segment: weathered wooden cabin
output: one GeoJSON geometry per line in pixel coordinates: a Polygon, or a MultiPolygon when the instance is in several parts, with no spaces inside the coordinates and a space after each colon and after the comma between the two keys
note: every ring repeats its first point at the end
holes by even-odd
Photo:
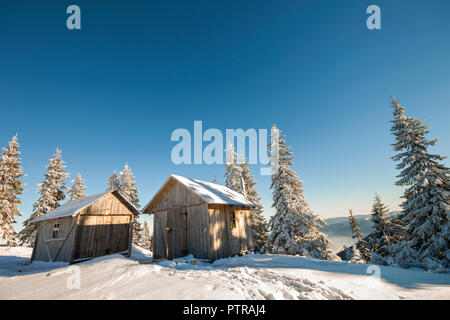
{"type": "Polygon", "coordinates": [[[213,183],[183,177],[175,175],[171,175],[148,204],[144,208],[141,213],[154,214],[153,229],[153,258],[171,259],[192,254],[195,258],[214,260],[246,252],[254,247],[254,241],[251,229],[250,210],[254,205],[242,195],[224,186],[213,183]]]}
{"type": "Polygon", "coordinates": [[[37,235],[32,254],[31,260],[48,261],[52,262],[59,261],[73,263],[108,254],[119,253],[130,255],[132,242],[132,225],[134,216],[139,214],[138,210],[121,195],[116,190],[84,197],[80,199],[69,201],[54,210],[34,219],[32,223],[37,223],[37,235]]]}

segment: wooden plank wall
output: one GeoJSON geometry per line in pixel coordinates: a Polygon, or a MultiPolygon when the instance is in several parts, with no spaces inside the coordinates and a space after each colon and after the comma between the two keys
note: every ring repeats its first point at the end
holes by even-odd
{"type": "Polygon", "coordinates": [[[214,260],[223,258],[231,255],[231,233],[229,221],[229,206],[219,205],[209,205],[210,230],[211,246],[211,253],[210,260],[214,260]]]}
{"type": "Polygon", "coordinates": [[[79,217],[77,239],[72,260],[87,258],[91,258],[109,254],[123,252],[129,249],[130,216],[122,215],[107,216],[93,215],[84,215],[79,217]]]}
{"type": "Polygon", "coordinates": [[[160,211],[154,215],[153,228],[153,257],[159,259],[163,259],[167,258],[167,239],[166,234],[167,210],[165,211],[160,211]]]}
{"type": "Polygon", "coordinates": [[[235,211],[237,223],[237,228],[239,233],[239,237],[240,241],[239,240],[240,248],[240,253],[243,253],[253,248],[252,234],[250,229],[251,223],[249,215],[250,211],[251,210],[237,210],[235,211]]]}
{"type": "Polygon", "coordinates": [[[190,191],[183,185],[177,182],[172,180],[162,192],[160,197],[156,201],[156,203],[152,210],[155,213],[172,208],[180,207],[184,206],[188,207],[188,206],[204,204],[203,200],[195,194],[190,191]]]}
{"type": "Polygon", "coordinates": [[[172,179],[161,192],[152,209],[154,215],[153,234],[155,258],[167,258],[170,250],[169,258],[183,256],[190,253],[199,258],[209,258],[210,250],[210,245],[209,232],[209,218],[207,206],[201,198],[194,194],[183,185],[172,179]],[[168,226],[167,222],[174,231],[168,233],[166,229],[168,226]],[[186,216],[182,215],[179,210],[186,210],[186,216]],[[167,236],[170,235],[170,240],[167,236]],[[170,216],[168,221],[168,215],[170,216]]]}
{"type": "Polygon", "coordinates": [[[253,235],[251,229],[251,221],[250,216],[251,212],[249,209],[240,207],[233,207],[231,206],[227,208],[227,215],[228,223],[230,223],[230,214],[234,211],[235,215],[236,227],[230,230],[230,247],[231,255],[241,254],[253,248],[254,248],[254,242],[253,235]]]}
{"type": "Polygon", "coordinates": [[[73,241],[76,227],[76,219],[71,217],[64,218],[52,220],[43,221],[38,224],[38,233],[36,245],[35,244],[34,260],[41,261],[50,261],[49,254],[53,262],[55,261],[69,262],[71,257],[73,241]],[[59,223],[59,228],[58,237],[55,239],[52,238],[53,230],[55,223],[59,223]]]}
{"type": "Polygon", "coordinates": [[[80,211],[79,215],[126,215],[130,216],[132,213],[114,194],[110,193],[99,199],[93,203],[89,206],[80,211]]]}
{"type": "Polygon", "coordinates": [[[211,255],[211,244],[209,213],[207,204],[200,205],[187,207],[187,233],[188,231],[187,240],[188,252],[194,255],[194,257],[201,259],[210,259],[211,255]]]}
{"type": "Polygon", "coordinates": [[[223,205],[208,205],[199,197],[191,192],[184,186],[175,181],[170,181],[161,192],[152,208],[154,215],[154,228],[153,232],[154,250],[154,257],[160,259],[184,256],[183,243],[184,236],[183,227],[184,221],[179,216],[179,209],[187,206],[187,253],[193,254],[196,258],[214,260],[243,252],[253,247],[252,236],[250,228],[250,210],[246,208],[223,205]],[[229,214],[232,210],[236,210],[236,228],[231,231],[229,214]],[[235,246],[231,247],[233,238],[235,246]],[[167,227],[173,230],[168,232],[167,227]]]}
{"type": "Polygon", "coordinates": [[[255,241],[253,235],[251,217],[251,210],[243,210],[244,218],[244,220],[246,231],[245,231],[247,236],[246,240],[247,250],[254,249],[255,245],[255,241]]]}
{"type": "Polygon", "coordinates": [[[91,258],[103,255],[127,251],[131,250],[129,241],[130,237],[130,229],[133,213],[113,194],[108,194],[80,211],[78,218],[78,229],[72,256],[72,260],[87,258],[91,258]]]}

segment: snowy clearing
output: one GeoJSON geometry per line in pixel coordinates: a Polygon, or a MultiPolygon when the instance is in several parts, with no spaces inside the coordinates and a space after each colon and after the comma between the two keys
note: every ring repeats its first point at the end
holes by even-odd
{"type": "Polygon", "coordinates": [[[53,263],[35,262],[29,266],[30,248],[18,247],[0,247],[0,299],[248,299],[450,299],[450,273],[436,274],[428,273],[420,269],[408,270],[392,267],[380,267],[380,280],[371,274],[377,274],[378,269],[371,270],[370,265],[323,261],[305,258],[279,255],[254,254],[218,260],[213,263],[195,260],[192,256],[174,260],[151,263],[151,253],[135,246],[132,258],[127,258],[120,255],[111,255],[70,266],[64,263],[53,263]],[[74,280],[79,274],[80,288],[73,288],[74,280]]]}

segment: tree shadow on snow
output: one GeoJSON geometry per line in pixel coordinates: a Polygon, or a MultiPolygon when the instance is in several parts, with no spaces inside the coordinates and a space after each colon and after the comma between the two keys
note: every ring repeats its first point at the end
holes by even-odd
{"type": "Polygon", "coordinates": [[[0,277],[11,277],[15,276],[28,275],[37,273],[48,272],[57,269],[66,267],[70,264],[62,262],[56,262],[52,263],[48,262],[35,261],[30,264],[30,258],[28,257],[9,255],[0,255],[0,277]]]}
{"type": "Polygon", "coordinates": [[[429,273],[422,269],[405,269],[398,267],[383,266],[371,264],[359,264],[343,262],[334,262],[295,256],[274,255],[262,254],[253,254],[240,257],[236,256],[230,259],[217,260],[213,265],[222,268],[248,267],[252,268],[279,269],[300,269],[325,272],[326,273],[334,273],[340,275],[355,275],[366,276],[369,281],[371,277],[379,275],[381,279],[395,285],[410,289],[419,289],[423,286],[428,285],[450,285],[450,273],[429,273]]]}
{"type": "MultiPolygon", "coordinates": [[[[333,273],[337,277],[348,275],[358,275],[367,277],[367,281],[373,276],[374,268],[370,266],[379,267],[379,275],[382,280],[409,289],[419,289],[423,286],[430,285],[450,285],[450,273],[444,273],[436,274],[428,273],[421,269],[404,269],[397,267],[391,267],[366,264],[358,264],[343,262],[333,262],[302,257],[293,256],[262,254],[248,254],[250,255],[238,256],[217,260],[212,263],[202,263],[192,266],[187,264],[188,267],[199,270],[212,270],[219,269],[224,270],[241,267],[272,269],[298,269],[314,271],[318,271],[326,273],[333,273]]],[[[69,263],[59,262],[52,263],[48,262],[34,261],[31,265],[29,257],[10,255],[0,255],[0,277],[9,277],[48,272],[69,266],[69,263]]],[[[127,258],[142,264],[162,263],[164,266],[171,267],[170,263],[163,263],[159,260],[154,260],[150,257],[140,259],[131,257],[133,258],[127,258]]],[[[89,262],[98,262],[98,258],[89,262]]],[[[109,256],[99,257],[106,259],[109,256]]],[[[362,281],[361,285],[366,284],[362,281]]]]}

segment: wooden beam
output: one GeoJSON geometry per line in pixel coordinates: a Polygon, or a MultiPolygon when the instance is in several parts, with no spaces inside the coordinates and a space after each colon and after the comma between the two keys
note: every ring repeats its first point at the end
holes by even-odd
{"type": "Polygon", "coordinates": [[[77,244],[79,236],[80,218],[80,216],[78,215],[75,222],[76,228],[73,241],[72,242],[71,258],[70,259],[69,264],[72,264],[74,260],[73,260],[75,252],[75,251],[77,248],[77,244]]]}
{"type": "Polygon", "coordinates": [[[195,206],[201,206],[206,204],[204,203],[197,203],[199,204],[195,204],[181,205],[175,206],[164,209],[159,210],[150,212],[149,214],[155,214],[161,212],[167,211],[168,209],[172,209],[185,208],[195,206]]]}
{"type": "MultiPolygon", "coordinates": [[[[39,232],[36,232],[36,236],[35,241],[33,248],[31,257],[30,262],[31,263],[32,263],[35,257],[36,251],[36,247],[38,243],[38,238],[39,232]]],[[[38,222],[37,230],[39,231],[39,225],[40,225],[38,222]]]]}

